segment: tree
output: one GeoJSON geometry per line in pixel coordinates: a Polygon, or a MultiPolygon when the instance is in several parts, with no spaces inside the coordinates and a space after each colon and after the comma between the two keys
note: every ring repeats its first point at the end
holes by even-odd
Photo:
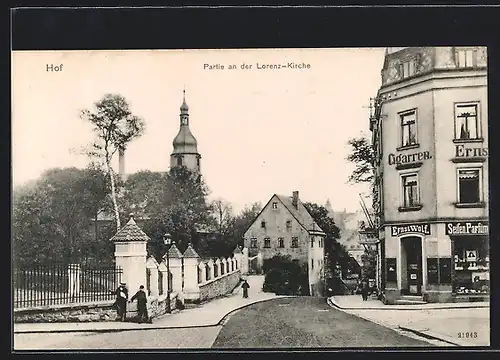
{"type": "Polygon", "coordinates": [[[111,163],[114,154],[119,150],[125,150],[128,144],[134,139],[142,135],[145,128],[145,124],[143,119],[132,114],[129,104],[123,96],[116,94],[106,94],[102,99],[94,104],[95,109],[92,111],[86,109],[81,111],[81,118],[88,121],[93,125],[93,129],[98,136],[92,145],[91,150],[87,152],[89,156],[102,159],[110,178],[112,200],[118,231],[121,225],[116,193],[116,183],[114,174],[111,163]]]}
{"type": "Polygon", "coordinates": [[[309,295],[309,287],[307,271],[307,264],[301,264],[297,261],[292,260],[290,255],[278,254],[269,259],[265,259],[263,265],[263,269],[265,276],[263,287],[263,291],[268,292],[273,292],[279,295],[309,295]]]}
{"type": "Polygon", "coordinates": [[[106,175],[94,168],[82,169],[72,168],[56,168],[48,170],[33,184],[15,190],[13,200],[13,214],[12,218],[14,254],[16,262],[25,265],[34,263],[39,264],[56,261],[66,262],[77,261],[92,255],[89,251],[91,244],[98,240],[91,235],[90,224],[96,213],[106,205],[109,189],[105,180],[106,175]]]}
{"type": "Polygon", "coordinates": [[[353,138],[349,139],[348,143],[351,147],[351,151],[347,158],[347,160],[353,163],[355,167],[348,180],[352,183],[372,183],[374,176],[374,152],[369,140],[363,136],[358,138],[353,138]]]}
{"type": "Polygon", "coordinates": [[[318,225],[326,234],[324,244],[326,260],[325,263],[325,269],[329,277],[336,273],[337,265],[339,266],[343,272],[346,272],[349,267],[349,260],[350,256],[344,245],[340,244],[337,240],[340,236],[340,231],[333,219],[328,214],[328,210],[323,206],[314,203],[306,202],[304,205],[314,220],[318,225]]]}
{"type": "Polygon", "coordinates": [[[235,218],[233,214],[233,210],[232,205],[220,198],[215,200],[211,202],[212,214],[214,221],[215,231],[223,236],[227,236],[232,229],[234,222],[235,218]]]}

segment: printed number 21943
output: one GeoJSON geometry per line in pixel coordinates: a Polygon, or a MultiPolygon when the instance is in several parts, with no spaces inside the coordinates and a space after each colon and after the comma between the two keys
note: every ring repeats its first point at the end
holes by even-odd
{"type": "Polygon", "coordinates": [[[458,338],[464,339],[471,338],[477,338],[478,335],[477,332],[458,332],[458,338]]]}

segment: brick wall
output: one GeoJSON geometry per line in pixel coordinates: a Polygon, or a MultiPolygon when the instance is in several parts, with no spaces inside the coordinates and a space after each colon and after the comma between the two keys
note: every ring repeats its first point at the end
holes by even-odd
{"type": "Polygon", "coordinates": [[[208,281],[199,285],[200,293],[200,301],[205,301],[229,293],[239,284],[241,277],[241,272],[239,268],[236,271],[226,274],[213,280],[208,281]]]}

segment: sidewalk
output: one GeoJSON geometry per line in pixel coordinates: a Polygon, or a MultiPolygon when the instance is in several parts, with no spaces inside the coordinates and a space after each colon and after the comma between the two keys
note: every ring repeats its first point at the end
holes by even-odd
{"type": "Polygon", "coordinates": [[[343,310],[358,310],[362,309],[367,310],[425,310],[448,309],[462,309],[485,308],[490,308],[490,302],[460,303],[430,303],[414,305],[385,305],[382,301],[374,299],[368,299],[367,301],[363,301],[361,295],[343,295],[341,296],[333,296],[329,298],[329,300],[333,306],[343,310]]]}
{"type": "Polygon", "coordinates": [[[259,276],[248,276],[247,279],[250,285],[249,298],[243,298],[240,286],[231,294],[221,298],[210,301],[197,307],[174,312],[171,314],[166,314],[154,320],[152,324],[142,324],[127,322],[93,322],[71,323],[30,323],[14,324],[14,333],[45,333],[68,332],[112,332],[132,330],[144,330],[182,328],[215,326],[220,324],[227,315],[239,309],[255,303],[282,297],[271,293],[265,293],[261,291],[262,287],[263,277],[259,276]]]}
{"type": "Polygon", "coordinates": [[[336,296],[328,299],[329,305],[351,314],[393,329],[397,331],[404,331],[413,333],[431,340],[436,340],[449,346],[490,346],[490,324],[489,303],[468,303],[436,304],[408,305],[385,305],[377,300],[362,301],[361,296],[351,295],[353,296],[336,296]]]}

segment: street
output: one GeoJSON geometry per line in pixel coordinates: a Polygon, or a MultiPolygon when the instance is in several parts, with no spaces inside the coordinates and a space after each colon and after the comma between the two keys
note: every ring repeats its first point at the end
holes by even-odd
{"type": "Polygon", "coordinates": [[[225,320],[223,326],[200,327],[179,329],[139,330],[103,333],[61,333],[33,334],[14,334],[15,349],[20,350],[36,349],[51,350],[61,349],[68,350],[97,349],[156,349],[221,348],[272,348],[289,347],[293,348],[308,347],[371,347],[432,346],[429,342],[404,336],[395,331],[330,307],[326,303],[325,298],[299,297],[297,298],[281,298],[252,305],[236,312],[225,320]]]}

